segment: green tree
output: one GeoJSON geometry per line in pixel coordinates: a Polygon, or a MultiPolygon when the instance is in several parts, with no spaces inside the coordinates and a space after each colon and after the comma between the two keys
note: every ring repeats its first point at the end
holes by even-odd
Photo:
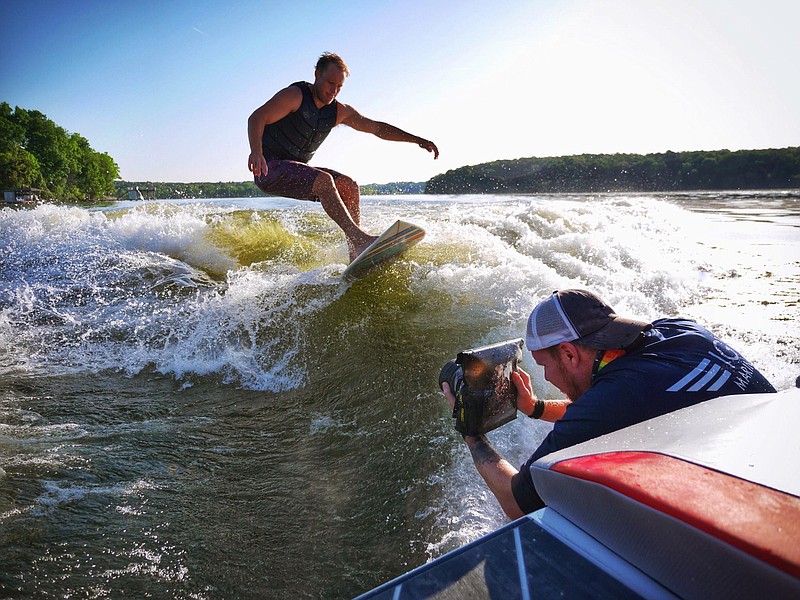
{"type": "Polygon", "coordinates": [[[37,187],[44,190],[45,195],[65,200],[94,199],[113,192],[113,182],[119,175],[119,168],[110,156],[93,150],[86,139],[75,133],[71,134],[37,110],[27,110],[16,107],[13,111],[8,103],[4,102],[0,104],[0,184],[4,189],[24,187],[37,187]]]}
{"type": "Polygon", "coordinates": [[[19,146],[11,145],[6,149],[0,150],[0,186],[4,189],[13,189],[27,187],[43,189],[44,183],[39,164],[34,156],[19,146]]]}

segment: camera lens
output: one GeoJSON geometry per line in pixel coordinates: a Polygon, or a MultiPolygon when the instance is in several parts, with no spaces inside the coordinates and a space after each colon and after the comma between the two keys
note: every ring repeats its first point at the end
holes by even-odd
{"type": "Polygon", "coordinates": [[[460,365],[454,360],[449,360],[443,367],[440,372],[439,379],[439,385],[441,389],[442,383],[447,382],[452,392],[457,393],[462,381],[462,370],[460,365]]]}

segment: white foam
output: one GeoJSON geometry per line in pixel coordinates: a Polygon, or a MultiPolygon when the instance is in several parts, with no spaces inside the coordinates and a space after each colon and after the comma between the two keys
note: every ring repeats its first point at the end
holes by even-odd
{"type": "MultiPolygon", "coordinates": [[[[136,374],[147,368],[172,375],[188,387],[195,377],[218,376],[224,381],[252,389],[280,391],[303,385],[308,369],[298,350],[307,336],[307,321],[340,299],[346,290],[337,277],[344,265],[336,262],[306,272],[285,257],[240,268],[225,249],[210,243],[210,228],[241,208],[233,201],[226,203],[151,203],[120,213],[43,205],[29,211],[0,211],[0,248],[7,248],[2,272],[7,281],[0,299],[0,372],[77,372],[110,368],[136,374]],[[227,273],[223,281],[211,282],[203,271],[227,273]]],[[[369,198],[363,203],[363,227],[381,231],[397,216],[419,224],[427,230],[426,239],[406,256],[412,293],[423,302],[438,302],[444,296],[450,304],[430,307],[462,329],[476,322],[496,333],[522,331],[526,317],[538,300],[559,287],[587,287],[600,293],[622,314],[649,319],[681,313],[723,330],[743,345],[742,352],[775,366],[764,370],[779,374],[798,361],[798,325],[785,320],[787,302],[778,297],[798,289],[782,282],[796,278],[797,243],[789,241],[771,252],[768,245],[736,245],[736,225],[682,208],[677,203],[649,196],[606,195],[595,197],[546,196],[369,198]],[[776,338],[781,338],[782,359],[769,356],[776,338]]],[[[315,205],[300,205],[279,211],[282,224],[294,232],[323,229],[318,256],[343,257],[343,236],[315,205]]],[[[349,326],[353,334],[368,325],[368,315],[354,316],[349,326]]]]}

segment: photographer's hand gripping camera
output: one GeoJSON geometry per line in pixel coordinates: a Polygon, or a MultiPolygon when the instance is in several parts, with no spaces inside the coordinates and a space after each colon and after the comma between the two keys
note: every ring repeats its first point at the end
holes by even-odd
{"type": "Polygon", "coordinates": [[[439,374],[439,387],[444,382],[448,383],[456,399],[453,409],[453,416],[456,421],[456,429],[463,435],[478,435],[492,430],[516,418],[516,387],[511,380],[511,373],[516,370],[524,340],[518,339],[487,346],[463,351],[458,354],[456,359],[446,363],[439,374]]]}

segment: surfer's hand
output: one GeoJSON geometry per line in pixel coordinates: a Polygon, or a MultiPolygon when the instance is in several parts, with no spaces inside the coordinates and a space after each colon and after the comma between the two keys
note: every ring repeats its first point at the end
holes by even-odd
{"type": "Polygon", "coordinates": [[[521,369],[512,372],[511,378],[517,390],[517,409],[529,416],[533,411],[536,398],[533,392],[532,388],[530,375],[521,369]]]}
{"type": "Polygon", "coordinates": [[[254,176],[266,176],[268,171],[266,160],[262,153],[251,153],[248,159],[248,169],[252,172],[254,176]]]}
{"type": "Polygon", "coordinates": [[[417,144],[422,148],[434,154],[434,159],[438,159],[439,152],[437,146],[433,142],[420,138],[417,144]]]}
{"type": "Polygon", "coordinates": [[[442,382],[442,390],[445,397],[447,399],[451,409],[452,410],[455,404],[456,399],[450,388],[449,384],[446,382],[442,382]]]}

